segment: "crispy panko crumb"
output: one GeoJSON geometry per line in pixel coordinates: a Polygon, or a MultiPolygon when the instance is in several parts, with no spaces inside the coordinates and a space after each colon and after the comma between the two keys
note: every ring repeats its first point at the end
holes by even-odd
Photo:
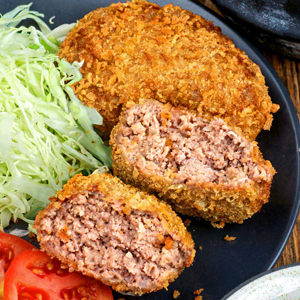
{"type": "Polygon", "coordinates": [[[235,237],[231,237],[227,235],[224,237],[224,240],[229,241],[233,241],[237,238],[235,237]]]}
{"type": "Polygon", "coordinates": [[[199,246],[199,250],[202,250],[204,248],[201,246],[199,246]]]}
{"type": "Polygon", "coordinates": [[[33,232],[29,232],[28,234],[29,240],[31,243],[35,241],[37,241],[37,237],[36,236],[33,232]]]}
{"type": "Polygon", "coordinates": [[[195,300],[202,300],[203,299],[202,296],[197,296],[196,295],[195,300]]]}
{"type": "Polygon", "coordinates": [[[169,102],[175,106],[182,105],[209,119],[219,117],[225,120],[230,126],[240,128],[248,139],[254,140],[262,129],[269,130],[273,119],[273,115],[280,107],[271,102],[264,78],[259,67],[249,59],[245,52],[235,47],[231,39],[221,33],[221,29],[202,17],[172,4],[161,7],[151,2],[140,0],[134,0],[126,3],[116,3],[104,8],[100,8],[87,14],[67,36],[59,50],[59,57],[64,58],[71,63],[75,61],[85,61],[80,70],[84,78],[72,86],[77,97],[85,104],[98,110],[103,118],[102,131],[108,136],[126,103],[131,102],[137,103],[141,98],[157,100],[164,103],[169,102]]]}
{"type": "Polygon", "coordinates": [[[197,290],[196,290],[192,293],[195,295],[200,295],[204,289],[199,289],[197,290]]]}
{"type": "Polygon", "coordinates": [[[184,222],[184,224],[187,228],[191,223],[191,220],[190,219],[186,219],[184,222]]]}
{"type": "Polygon", "coordinates": [[[225,224],[225,222],[221,221],[219,223],[215,222],[211,222],[211,225],[216,228],[220,229],[224,228],[225,224]]]}
{"type": "Polygon", "coordinates": [[[174,290],[173,295],[174,300],[175,299],[179,297],[180,296],[180,292],[178,290],[174,290]]]}

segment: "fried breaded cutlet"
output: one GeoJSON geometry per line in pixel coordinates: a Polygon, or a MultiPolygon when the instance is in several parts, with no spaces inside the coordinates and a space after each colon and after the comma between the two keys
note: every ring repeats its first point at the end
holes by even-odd
{"type": "Polygon", "coordinates": [[[177,278],[184,268],[190,266],[195,256],[194,243],[190,234],[186,229],[182,221],[176,214],[169,205],[158,201],[155,197],[124,184],[119,179],[108,174],[95,174],[85,177],[80,174],[75,176],[64,185],[63,190],[57,192],[57,197],[51,197],[51,202],[44,210],[39,213],[35,221],[35,227],[37,231],[37,237],[42,250],[47,252],[51,256],[56,257],[72,271],[77,271],[100,280],[117,291],[138,294],[153,292],[166,287],[177,278]]]}
{"type": "Polygon", "coordinates": [[[275,172],[270,162],[264,160],[256,142],[249,141],[239,132],[228,126],[223,120],[217,118],[208,121],[184,109],[173,107],[169,104],[162,104],[156,101],[147,100],[143,103],[135,104],[121,114],[120,121],[112,130],[110,143],[112,148],[113,168],[114,174],[121,177],[125,183],[137,186],[144,191],[156,194],[162,199],[166,201],[179,213],[202,218],[211,221],[213,225],[222,227],[226,223],[241,223],[255,213],[259,211],[264,203],[268,202],[272,180],[275,172]]]}
{"type": "Polygon", "coordinates": [[[221,29],[208,20],[172,4],[161,7],[153,3],[141,0],[134,0],[130,2],[113,4],[105,8],[100,8],[86,15],[68,35],[60,47],[59,56],[70,62],[85,60],[81,70],[83,77],[81,81],[73,85],[75,93],[84,104],[97,109],[103,117],[103,131],[107,137],[117,121],[124,104],[130,101],[138,102],[140,98],[155,99],[164,103],[170,103],[175,106],[182,105],[196,112],[207,119],[212,119],[217,116],[225,120],[230,126],[239,127],[247,138],[254,140],[262,129],[270,129],[273,117],[271,113],[277,112],[279,106],[271,103],[264,77],[258,66],[250,60],[246,54],[235,46],[229,38],[221,33],[221,29]]]}

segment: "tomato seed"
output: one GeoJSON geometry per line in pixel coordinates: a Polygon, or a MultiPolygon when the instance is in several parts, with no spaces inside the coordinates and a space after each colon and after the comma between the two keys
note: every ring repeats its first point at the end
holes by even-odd
{"type": "Polygon", "coordinates": [[[4,272],[6,272],[11,263],[14,258],[14,252],[11,246],[2,245],[0,241],[0,261],[3,261],[4,266],[3,264],[2,268],[4,268],[4,272]]]}
{"type": "Polygon", "coordinates": [[[8,259],[11,260],[13,255],[13,253],[14,252],[10,251],[8,253],[8,259]]]}
{"type": "Polygon", "coordinates": [[[20,300],[50,300],[49,294],[45,291],[34,287],[27,287],[20,285],[19,286],[18,296],[17,299],[20,300]]]}
{"type": "Polygon", "coordinates": [[[53,270],[54,266],[50,261],[47,265],[48,270],[53,270]]]}
{"type": "Polygon", "coordinates": [[[67,293],[65,294],[64,295],[64,299],[69,300],[70,299],[67,293]]]}
{"type": "Polygon", "coordinates": [[[39,276],[44,276],[45,274],[46,273],[42,271],[44,270],[34,268],[34,269],[31,270],[33,273],[39,276]]]}

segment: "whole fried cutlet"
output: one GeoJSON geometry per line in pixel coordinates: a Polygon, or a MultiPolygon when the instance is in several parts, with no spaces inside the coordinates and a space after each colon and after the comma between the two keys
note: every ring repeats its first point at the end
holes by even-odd
{"type": "Polygon", "coordinates": [[[86,15],[68,35],[60,47],[59,56],[71,62],[85,60],[81,70],[83,77],[81,81],[73,85],[75,93],[83,103],[97,109],[103,117],[103,131],[107,137],[117,121],[123,105],[129,101],[138,102],[140,98],[155,99],[164,103],[168,102],[175,106],[182,105],[210,120],[217,116],[223,119],[231,126],[240,128],[248,139],[254,140],[262,129],[269,130],[273,119],[272,114],[280,107],[271,102],[264,78],[258,66],[252,62],[244,52],[236,48],[230,39],[222,34],[220,28],[215,26],[210,21],[172,4],[161,7],[153,3],[141,0],[134,0],[125,4],[117,3],[105,8],[100,8],[86,15]]]}
{"type": "Polygon", "coordinates": [[[190,234],[186,229],[182,221],[176,214],[169,205],[159,201],[154,197],[133,187],[127,186],[119,179],[108,174],[95,174],[85,177],[80,174],[75,176],[64,185],[63,190],[57,192],[57,197],[52,197],[51,202],[44,210],[40,211],[35,221],[35,227],[37,231],[37,237],[43,251],[47,252],[51,256],[56,257],[72,271],[77,271],[100,280],[117,291],[134,293],[138,295],[155,291],[166,287],[177,278],[184,268],[190,266],[195,256],[194,243],[190,234]]]}
{"type": "Polygon", "coordinates": [[[176,211],[190,216],[201,217],[212,222],[216,226],[223,227],[225,223],[241,223],[255,213],[259,211],[264,203],[268,202],[272,180],[275,172],[270,162],[264,160],[256,142],[249,141],[237,130],[233,130],[221,119],[215,119],[208,121],[184,109],[155,101],[147,100],[139,104],[135,104],[121,114],[120,121],[112,130],[110,143],[112,148],[113,168],[114,174],[121,177],[125,183],[137,186],[143,190],[156,195],[170,204],[176,211]]]}

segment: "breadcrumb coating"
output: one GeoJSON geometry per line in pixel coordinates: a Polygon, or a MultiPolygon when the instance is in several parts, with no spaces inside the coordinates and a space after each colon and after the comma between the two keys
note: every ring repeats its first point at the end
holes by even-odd
{"type": "Polygon", "coordinates": [[[232,241],[236,240],[236,237],[226,235],[224,238],[224,240],[230,242],[228,241],[232,241]]]}
{"type": "Polygon", "coordinates": [[[100,8],[87,14],[68,35],[60,47],[59,56],[70,62],[85,60],[80,70],[83,76],[81,81],[73,85],[74,92],[83,103],[98,110],[104,119],[102,129],[107,137],[116,123],[124,104],[129,101],[138,102],[140,98],[157,100],[164,103],[168,102],[175,106],[181,105],[193,110],[207,119],[211,119],[217,116],[223,119],[232,127],[239,127],[248,139],[254,140],[262,129],[269,130],[273,119],[272,114],[278,110],[279,106],[271,102],[264,78],[258,66],[249,59],[245,52],[237,48],[229,38],[221,33],[221,29],[202,17],[172,4],[161,7],[156,4],[141,0],[135,0],[125,3],[117,3],[105,8],[100,8]]]}

